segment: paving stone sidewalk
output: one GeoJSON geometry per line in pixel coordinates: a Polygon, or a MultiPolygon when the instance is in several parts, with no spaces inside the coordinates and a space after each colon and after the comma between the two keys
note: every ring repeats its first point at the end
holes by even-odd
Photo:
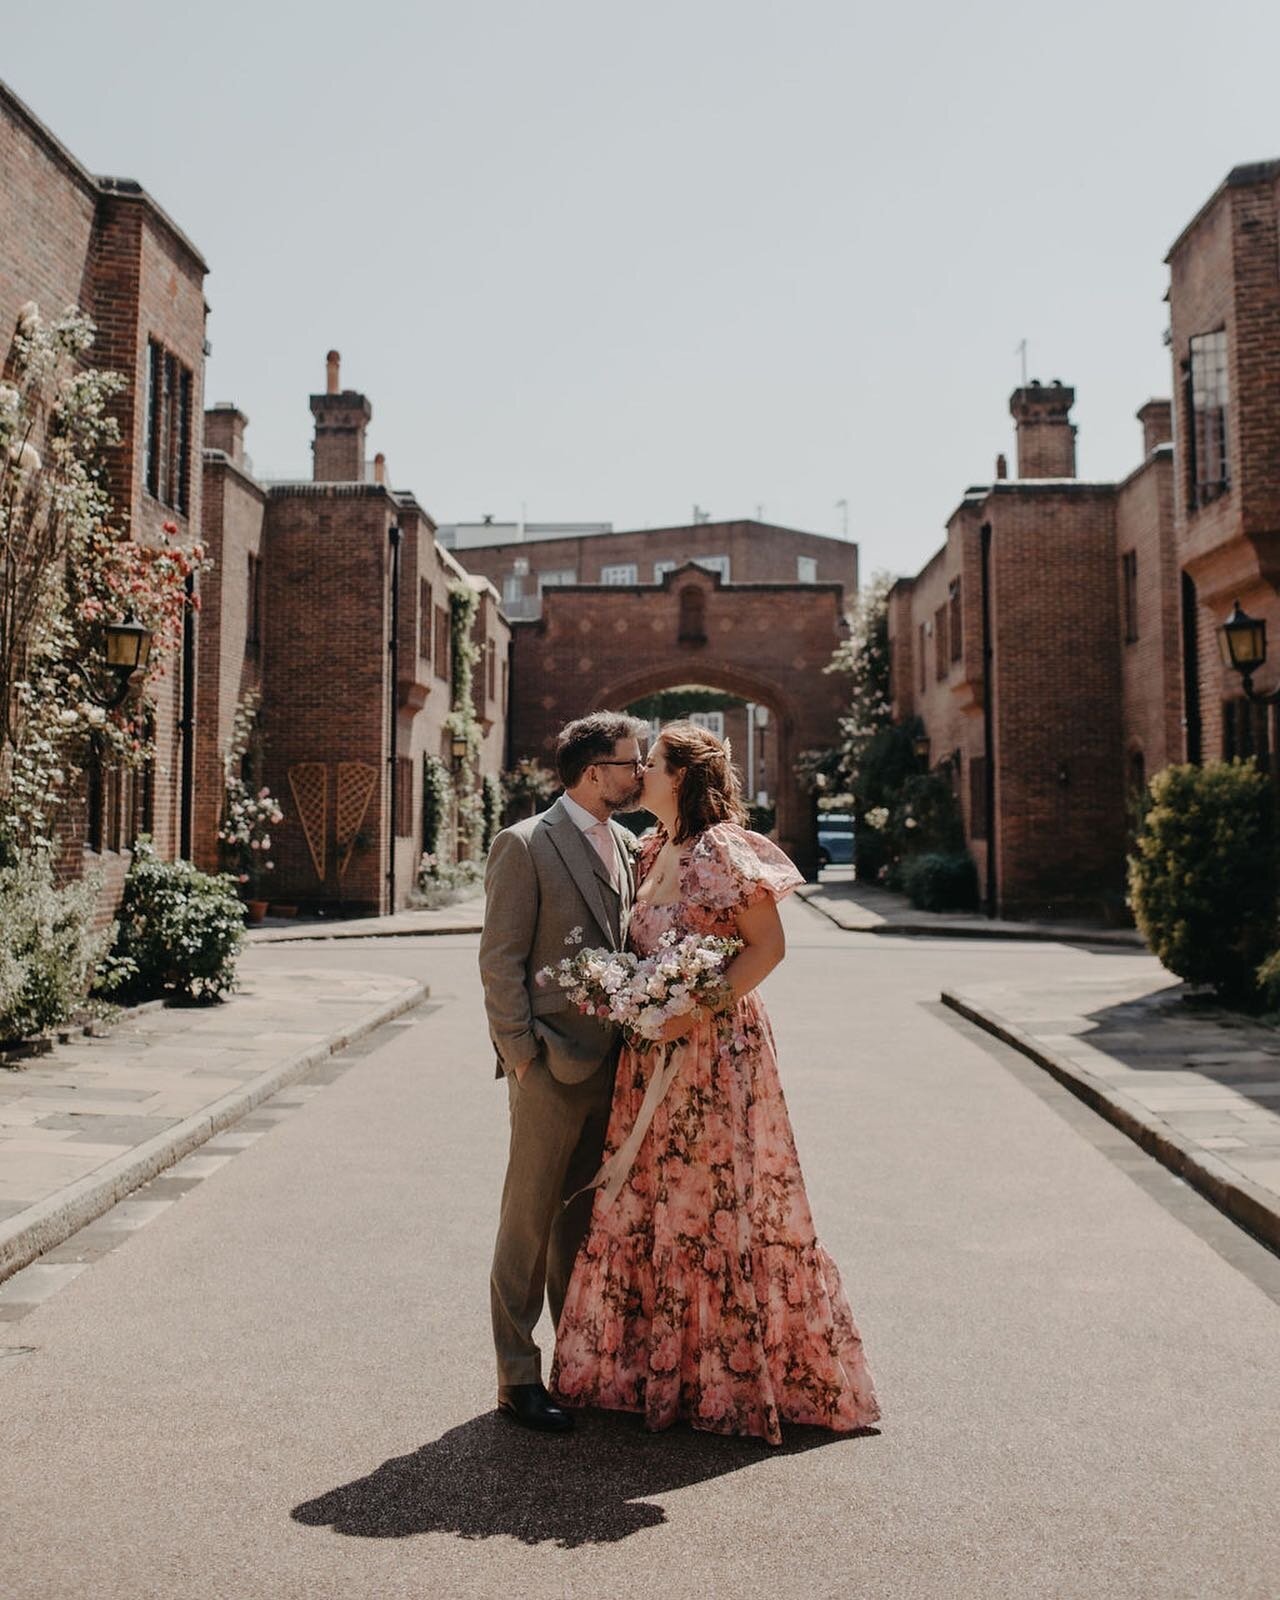
{"type": "Polygon", "coordinates": [[[247,930],[249,943],[287,943],[349,938],[439,936],[450,934],[479,934],[482,925],[485,899],[482,893],[442,908],[406,910],[382,917],[301,919],[268,917],[264,924],[247,930]]]}
{"type": "Polygon", "coordinates": [[[819,882],[802,886],[796,894],[846,931],[878,934],[1008,939],[1116,945],[1138,949],[1146,948],[1140,934],[1132,928],[1117,928],[1086,921],[1011,921],[962,912],[924,912],[913,907],[907,897],[854,879],[849,869],[826,869],[819,882]]]}
{"type": "Polygon", "coordinates": [[[1151,955],[1117,954],[1099,959],[1096,976],[1065,976],[1055,981],[993,983],[943,991],[944,1002],[1028,1055],[1272,1248],[1280,1251],[1280,1032],[1220,1008],[1187,1004],[1186,991],[1151,955]]]}
{"type": "Polygon", "coordinates": [[[147,1009],[124,1019],[103,1038],[75,1038],[16,1068],[0,1069],[0,1279],[6,1278],[326,1057],[424,999],[424,985],[404,977],[308,968],[303,950],[293,970],[261,972],[245,957],[239,990],[218,1006],[147,1009]]]}

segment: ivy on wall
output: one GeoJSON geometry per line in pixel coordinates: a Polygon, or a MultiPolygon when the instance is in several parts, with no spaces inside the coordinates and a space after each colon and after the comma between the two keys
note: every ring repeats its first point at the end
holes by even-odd
{"type": "Polygon", "coordinates": [[[449,592],[451,629],[452,700],[445,726],[450,738],[465,741],[465,753],[456,764],[457,848],[459,860],[475,859],[484,848],[485,808],[479,769],[483,732],[475,713],[473,689],[474,672],[480,653],[472,635],[479,603],[479,594],[466,583],[453,584],[449,592]]]}
{"type": "Polygon", "coordinates": [[[427,753],[424,757],[423,780],[423,852],[429,856],[438,857],[441,846],[448,840],[448,826],[453,798],[453,786],[446,764],[438,757],[427,753]]]}

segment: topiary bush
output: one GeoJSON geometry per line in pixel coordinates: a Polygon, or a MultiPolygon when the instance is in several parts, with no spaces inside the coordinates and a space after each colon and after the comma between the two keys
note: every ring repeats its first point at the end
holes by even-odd
{"type": "Polygon", "coordinates": [[[1250,760],[1166,767],[1150,781],[1151,803],[1143,819],[1128,866],[1130,901],[1137,924],[1153,952],[1171,972],[1191,983],[1210,985],[1226,1003],[1251,1006],[1259,1001],[1258,969],[1276,944],[1277,840],[1275,800],[1269,779],[1250,760]]]}
{"type": "Polygon", "coordinates": [[[237,956],[244,938],[243,912],[234,881],[228,874],[208,875],[185,861],[166,862],[158,857],[148,839],[138,840],[120,908],[117,937],[99,983],[100,992],[132,1000],[162,996],[198,1000],[214,999],[234,988],[237,956]]]}
{"type": "Polygon", "coordinates": [[[975,910],[979,903],[979,889],[976,865],[967,853],[946,853],[930,852],[904,859],[899,865],[899,877],[902,888],[917,908],[928,911],[975,910]]]}
{"type": "Polygon", "coordinates": [[[56,887],[47,851],[34,851],[0,869],[0,1041],[28,1038],[67,1021],[85,998],[96,967],[111,940],[112,928],[94,929],[99,882],[96,878],[56,887]]]}

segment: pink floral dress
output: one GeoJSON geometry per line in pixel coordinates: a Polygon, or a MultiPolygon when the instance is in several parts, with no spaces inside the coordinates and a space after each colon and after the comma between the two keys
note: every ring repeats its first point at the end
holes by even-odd
{"type": "MultiPolygon", "coordinates": [[[[622,1189],[607,1209],[597,1193],[590,1229],[576,1262],[559,1326],[550,1388],[565,1403],[641,1412],[653,1430],[685,1418],[697,1429],[753,1435],[778,1445],[782,1420],[848,1431],[870,1424],[880,1415],[862,1347],[835,1265],[815,1234],[779,1077],[770,1023],[756,991],[738,1002],[729,1031],[709,1019],[697,1026],[622,1189]]],[[[734,935],[737,911],[769,895],[780,900],[803,880],[788,858],[764,836],[724,823],[701,833],[682,866],[680,899],[666,907],[635,903],[628,940],[638,955],[650,954],[664,932],[734,935]]],[[[605,1148],[612,1155],[633,1125],[660,1052],[623,1048],[605,1148]]],[[[637,881],[645,877],[662,842],[661,834],[641,850],[637,881]]]]}

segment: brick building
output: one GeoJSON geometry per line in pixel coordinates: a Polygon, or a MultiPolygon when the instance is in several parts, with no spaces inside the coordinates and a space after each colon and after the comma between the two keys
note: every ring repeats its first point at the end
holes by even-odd
{"type": "Polygon", "coordinates": [[[948,522],[946,544],[916,577],[899,581],[889,595],[889,614],[894,716],[924,721],[932,765],[946,772],[956,789],[989,909],[1013,916],[1120,911],[1128,792],[1180,753],[1178,643],[1169,404],[1153,400],[1141,409],[1144,459],[1121,484],[1077,480],[1071,388],[1035,383],[1015,391],[1010,403],[1017,434],[1017,477],[1009,480],[1001,457],[993,483],[969,489],[948,522]]]}
{"type": "MultiPolygon", "coordinates": [[[[565,584],[548,589],[540,619],[513,623],[511,753],[549,761],[556,730],[569,718],[600,708],[623,708],[667,689],[706,684],[767,710],[762,763],[757,765],[756,780],[775,781],[778,842],[806,873],[817,871],[813,801],[794,775],[800,753],[831,745],[844,704],[841,680],[824,671],[841,637],[846,592],[842,583],[730,582],[697,562],[686,562],[654,584],[565,584]]],[[[733,756],[741,768],[749,750],[744,727],[733,756]]]]}
{"type": "Polygon", "coordinates": [[[382,456],[366,471],[365,433],[373,411],[366,396],[340,387],[338,354],[329,352],[326,392],[310,396],[315,425],[312,481],[262,484],[249,473],[244,452],[245,416],[231,404],[215,405],[205,417],[205,538],[216,564],[205,585],[199,754],[201,819],[197,858],[213,866],[224,765],[237,705],[246,690],[261,690],[260,741],[251,773],[281,800],[289,818],[273,843],[272,898],[309,907],[331,904],[373,914],[405,904],[423,848],[426,756],[452,761],[448,730],[453,666],[451,588],[461,583],[477,590],[473,703],[483,734],[480,771],[496,775],[505,763],[509,629],[489,583],[471,576],[435,541],[435,523],[411,493],[391,489],[382,456]]]}
{"type": "MultiPolygon", "coordinates": [[[[1280,629],[1280,190],[1280,160],[1235,167],[1179,236],[1168,254],[1170,325],[1179,452],[1174,488],[1179,607],[1183,626],[1183,711],[1188,759],[1258,753],[1273,766],[1279,743],[1274,708],[1247,705],[1238,675],[1223,665],[1216,634],[1237,598],[1247,612],[1269,623],[1272,642],[1280,629]]],[[[1274,657],[1257,675],[1257,689],[1265,694],[1280,682],[1274,657]]]]}
{"type": "Polygon", "coordinates": [[[496,524],[491,542],[485,544],[486,525],[452,525],[446,532],[447,541],[458,549],[469,570],[488,577],[501,594],[504,612],[514,620],[531,620],[541,613],[541,596],[546,589],[571,584],[627,586],[658,584],[664,575],[691,561],[719,575],[725,583],[840,583],[852,595],[858,587],[858,547],[852,541],[745,520],[616,532],[608,522],[574,527],[554,524],[496,524]]]}
{"type": "MultiPolygon", "coordinates": [[[[206,312],[203,289],[207,268],[198,250],[152,197],[133,179],[93,176],[4,84],[0,83],[0,325],[7,350],[21,305],[33,299],[47,316],[77,305],[98,324],[94,362],[124,374],[128,385],[114,405],[122,439],[106,463],[119,525],[141,543],[155,543],[166,520],[176,522],[182,543],[199,536],[202,487],[198,459],[206,312]]],[[[195,787],[193,617],[187,648],[154,692],[157,757],[153,770],[136,776],[96,768],[83,775],[62,817],[62,866],[69,873],[100,867],[109,897],[117,893],[127,867],[129,846],[139,832],[149,831],[167,856],[188,850],[194,835],[195,787]]]]}

